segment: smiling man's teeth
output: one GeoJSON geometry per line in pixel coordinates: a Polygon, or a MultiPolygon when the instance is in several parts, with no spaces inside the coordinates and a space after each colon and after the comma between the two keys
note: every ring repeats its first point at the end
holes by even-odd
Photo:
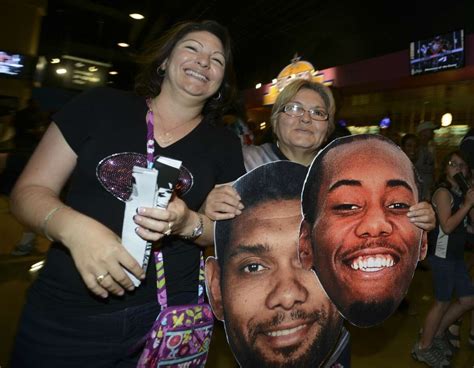
{"type": "Polygon", "coordinates": [[[391,255],[375,255],[373,256],[369,256],[363,257],[361,256],[354,259],[351,264],[351,268],[355,270],[360,270],[366,272],[375,272],[380,270],[386,268],[392,267],[395,263],[391,255]]]}
{"type": "Polygon", "coordinates": [[[187,69],[186,72],[186,74],[192,76],[201,80],[206,81],[208,80],[207,77],[193,70],[187,69]]]}
{"type": "Polygon", "coordinates": [[[281,330],[276,331],[266,332],[266,335],[273,337],[284,336],[289,335],[298,331],[304,328],[307,325],[303,324],[305,325],[301,325],[294,328],[281,330]]]}

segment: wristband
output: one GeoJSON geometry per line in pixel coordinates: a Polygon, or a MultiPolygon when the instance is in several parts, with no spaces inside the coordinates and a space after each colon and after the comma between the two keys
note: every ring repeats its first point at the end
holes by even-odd
{"type": "Polygon", "coordinates": [[[68,206],[64,205],[60,205],[52,209],[45,217],[42,223],[42,224],[41,228],[42,232],[47,239],[51,241],[54,241],[54,239],[48,234],[47,227],[49,220],[53,217],[56,212],[68,206]]]}
{"type": "Polygon", "coordinates": [[[191,235],[187,236],[182,236],[183,239],[189,240],[193,240],[199,237],[203,233],[204,229],[203,220],[201,215],[199,214],[197,214],[199,218],[199,222],[192,232],[191,235]]]}

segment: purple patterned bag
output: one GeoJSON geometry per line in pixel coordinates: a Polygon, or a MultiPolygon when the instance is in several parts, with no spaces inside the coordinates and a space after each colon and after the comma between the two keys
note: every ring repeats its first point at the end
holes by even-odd
{"type": "Polygon", "coordinates": [[[174,368],[182,367],[191,368],[199,368],[205,366],[213,328],[214,319],[211,308],[204,300],[204,260],[201,252],[198,294],[198,303],[189,305],[167,306],[167,298],[162,251],[154,253],[157,273],[157,291],[158,301],[162,309],[146,339],[145,346],[138,363],[137,368],[165,367],[174,368]]]}

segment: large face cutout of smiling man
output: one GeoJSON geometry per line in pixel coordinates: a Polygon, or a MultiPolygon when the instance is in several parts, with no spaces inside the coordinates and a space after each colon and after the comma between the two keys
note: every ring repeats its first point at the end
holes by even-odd
{"type": "Polygon", "coordinates": [[[302,268],[297,253],[299,230],[301,222],[301,191],[306,173],[306,167],[287,161],[280,161],[261,166],[242,177],[234,184],[245,206],[242,214],[231,220],[217,222],[215,230],[216,259],[211,257],[206,261],[206,280],[211,304],[217,318],[224,321],[228,342],[239,364],[244,368],[283,367],[319,367],[335,344],[341,330],[342,318],[323,290],[313,272],[302,268]]]}
{"type": "Polygon", "coordinates": [[[376,135],[360,135],[341,138],[328,145],[313,161],[306,180],[302,200],[304,216],[300,237],[300,250],[304,267],[311,267],[311,262],[328,295],[344,317],[357,326],[366,327],[378,324],[391,315],[406,294],[418,261],[426,256],[426,235],[410,222],[406,214],[410,206],[418,202],[419,192],[416,174],[408,157],[391,141],[376,135]]]}

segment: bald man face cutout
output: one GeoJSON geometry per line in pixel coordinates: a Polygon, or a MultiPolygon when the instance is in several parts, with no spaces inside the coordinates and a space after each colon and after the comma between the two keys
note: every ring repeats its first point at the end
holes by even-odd
{"type": "Polygon", "coordinates": [[[303,204],[305,219],[301,227],[300,249],[304,265],[309,268],[312,264],[326,292],[343,316],[355,325],[367,327],[380,323],[392,314],[406,294],[418,261],[426,255],[426,235],[410,222],[406,214],[410,206],[418,202],[418,190],[412,165],[407,156],[397,147],[379,136],[366,135],[341,138],[329,146],[313,162],[304,187],[303,204]]]}

